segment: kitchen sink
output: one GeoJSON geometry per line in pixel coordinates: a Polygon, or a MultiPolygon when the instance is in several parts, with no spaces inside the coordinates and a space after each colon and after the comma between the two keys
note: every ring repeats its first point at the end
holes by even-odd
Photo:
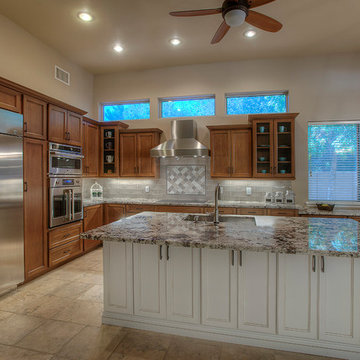
{"type": "MultiPolygon", "coordinates": [[[[256,226],[256,222],[254,217],[250,217],[231,215],[220,215],[219,217],[219,221],[220,223],[224,222],[235,223],[251,225],[256,226]]],[[[191,214],[184,218],[185,221],[200,222],[214,222],[214,214],[203,215],[199,215],[191,214]]]]}

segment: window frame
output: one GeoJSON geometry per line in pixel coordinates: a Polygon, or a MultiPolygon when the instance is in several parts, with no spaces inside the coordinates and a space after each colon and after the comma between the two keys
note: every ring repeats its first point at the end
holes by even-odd
{"type": "Polygon", "coordinates": [[[151,118],[151,103],[150,98],[145,98],[147,99],[126,100],[117,101],[111,102],[102,102],[100,103],[101,109],[101,118],[102,122],[106,123],[109,122],[131,121],[144,120],[150,120],[151,118]],[[149,105],[149,118],[134,119],[118,120],[105,121],[104,116],[104,106],[121,105],[140,104],[144,104],[146,103],[150,104],[149,105]]]}
{"type": "Polygon", "coordinates": [[[238,114],[228,114],[228,110],[227,101],[228,98],[240,98],[249,97],[264,96],[281,95],[285,95],[286,97],[286,111],[284,112],[275,113],[278,114],[284,114],[289,112],[289,91],[287,90],[276,90],[272,91],[265,91],[245,92],[225,93],[225,100],[224,104],[225,110],[225,116],[233,117],[236,116],[240,116],[255,115],[263,114],[265,113],[260,113],[238,114]]]}
{"type": "Polygon", "coordinates": [[[206,95],[187,95],[183,96],[163,97],[159,97],[158,100],[158,113],[159,119],[171,119],[180,118],[184,119],[189,118],[198,118],[213,117],[217,116],[216,105],[216,94],[208,94],[206,95]],[[162,110],[162,103],[168,101],[177,101],[198,100],[203,100],[206,99],[213,99],[214,101],[214,115],[200,115],[169,117],[163,117],[162,110]]]}
{"type": "MultiPolygon", "coordinates": [[[[343,200],[310,200],[309,197],[309,138],[308,136],[309,132],[308,130],[310,125],[318,126],[325,125],[347,125],[345,124],[354,125],[358,125],[360,130],[360,119],[355,119],[351,120],[333,120],[311,121],[307,121],[307,145],[306,149],[307,161],[307,198],[306,205],[315,205],[319,203],[324,202],[333,204],[338,205],[342,205],[345,207],[360,207],[360,196],[358,201],[354,201],[350,200],[349,201],[343,200]]],[[[358,179],[360,176],[360,167],[358,173],[358,179]]],[[[360,147],[360,137],[358,140],[358,144],[360,147]]],[[[359,158],[360,161],[360,155],[359,158]]]]}

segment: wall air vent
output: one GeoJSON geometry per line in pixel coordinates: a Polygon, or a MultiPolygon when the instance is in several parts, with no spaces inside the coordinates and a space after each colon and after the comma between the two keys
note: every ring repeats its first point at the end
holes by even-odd
{"type": "Polygon", "coordinates": [[[55,66],[55,79],[56,79],[69,86],[70,86],[70,73],[64,70],[56,65],[55,66]]]}

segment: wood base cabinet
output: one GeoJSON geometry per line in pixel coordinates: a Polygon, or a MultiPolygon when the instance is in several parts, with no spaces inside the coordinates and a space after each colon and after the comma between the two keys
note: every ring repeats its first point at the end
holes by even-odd
{"type": "MultiPolygon", "coordinates": [[[[94,229],[103,225],[103,205],[99,204],[101,205],[95,205],[87,207],[84,207],[84,221],[83,219],[84,232],[94,229]]],[[[97,240],[84,239],[84,251],[88,251],[94,248],[95,248],[101,244],[101,241],[97,240]]]]}
{"type": "Polygon", "coordinates": [[[54,267],[67,261],[75,257],[83,252],[83,243],[80,238],[80,234],[83,230],[83,225],[81,221],[80,222],[76,222],[57,227],[53,229],[49,230],[48,239],[49,237],[49,266],[54,267]]]}
{"type": "Polygon", "coordinates": [[[25,279],[27,280],[42,274],[48,270],[47,222],[48,215],[47,206],[47,142],[43,141],[25,138],[24,141],[24,238],[25,260],[25,279]]]}
{"type": "Polygon", "coordinates": [[[125,216],[125,205],[111,204],[104,204],[104,225],[111,223],[120,219],[125,216]]]}

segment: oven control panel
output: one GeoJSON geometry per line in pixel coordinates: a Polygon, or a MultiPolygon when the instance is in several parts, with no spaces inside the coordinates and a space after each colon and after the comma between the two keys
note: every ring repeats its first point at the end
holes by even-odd
{"type": "Polygon", "coordinates": [[[82,179],[80,178],[50,178],[50,187],[54,188],[57,187],[81,187],[82,181],[82,179]]]}

